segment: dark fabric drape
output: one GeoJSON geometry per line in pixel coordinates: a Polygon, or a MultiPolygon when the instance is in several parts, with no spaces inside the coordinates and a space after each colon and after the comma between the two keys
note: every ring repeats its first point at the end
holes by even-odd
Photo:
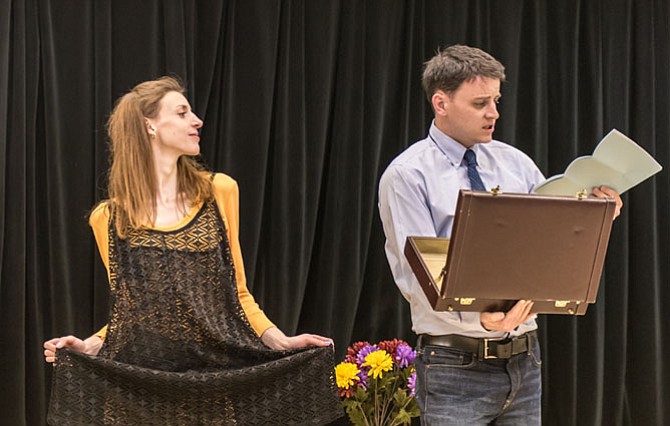
{"type": "MultiPolygon", "coordinates": [[[[666,1],[643,0],[553,1],[370,0],[362,1],[267,1],[1,0],[0,5],[0,351],[0,424],[44,425],[51,373],[42,358],[42,341],[68,333],[87,337],[107,319],[107,280],[86,221],[87,211],[104,196],[107,161],[105,122],[115,99],[138,82],[169,73],[185,79],[194,110],[203,118],[202,159],[211,168],[234,176],[241,190],[241,238],[250,288],[270,318],[288,333],[313,331],[335,338],[339,359],[351,341],[402,338],[414,343],[408,309],[392,281],[383,250],[384,239],[376,207],[377,180],[390,160],[412,141],[424,137],[432,115],[420,87],[422,64],[440,46],[463,42],[489,51],[506,65],[507,74],[496,138],[512,143],[530,155],[547,175],[559,174],[575,156],[590,154],[598,140],[613,127],[629,135],[667,167],[670,163],[670,7],[666,1]]],[[[670,369],[663,367],[670,334],[667,312],[670,234],[668,172],[664,171],[624,195],[625,209],[614,225],[598,301],[584,317],[544,316],[540,320],[544,367],[543,418],[546,425],[662,425],[670,422],[670,369]]]]}

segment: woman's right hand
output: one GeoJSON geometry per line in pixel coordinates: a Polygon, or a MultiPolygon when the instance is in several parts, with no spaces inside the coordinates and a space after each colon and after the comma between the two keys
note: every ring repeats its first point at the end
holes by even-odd
{"type": "Polygon", "coordinates": [[[43,343],[45,360],[48,363],[54,363],[56,359],[56,353],[57,349],[67,348],[73,351],[80,352],[92,355],[97,355],[102,345],[103,340],[99,337],[94,335],[84,340],[82,340],[74,336],[69,336],[54,338],[43,343]]]}

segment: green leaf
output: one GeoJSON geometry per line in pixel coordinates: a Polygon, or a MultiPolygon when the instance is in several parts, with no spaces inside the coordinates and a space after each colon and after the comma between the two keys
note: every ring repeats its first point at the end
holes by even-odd
{"type": "Polygon", "coordinates": [[[348,416],[350,421],[353,425],[360,426],[364,426],[366,425],[366,421],[364,416],[360,410],[353,410],[351,411],[347,411],[348,416]]]}
{"type": "Polygon", "coordinates": [[[412,416],[410,416],[408,412],[403,409],[401,409],[398,413],[394,420],[394,424],[404,425],[408,425],[411,424],[411,420],[412,416]]]}
{"type": "Polygon", "coordinates": [[[410,402],[408,403],[406,407],[406,411],[410,414],[411,417],[419,417],[420,413],[420,411],[417,403],[414,397],[412,397],[410,402]]]}
{"type": "Polygon", "coordinates": [[[364,402],[367,400],[369,395],[368,392],[361,387],[359,387],[356,392],[355,397],[355,399],[359,401],[364,402]]]}

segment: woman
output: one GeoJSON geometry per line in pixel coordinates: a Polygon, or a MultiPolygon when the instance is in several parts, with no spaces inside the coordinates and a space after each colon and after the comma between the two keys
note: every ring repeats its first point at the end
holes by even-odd
{"type": "Polygon", "coordinates": [[[108,123],[112,160],[109,176],[109,198],[92,211],[90,221],[100,253],[108,271],[110,286],[110,319],[107,327],[85,340],[70,336],[52,339],[44,344],[46,361],[55,365],[49,418],[50,425],[106,424],[132,425],[317,424],[328,422],[342,415],[332,379],[332,341],[321,336],[308,334],[288,337],[269,321],[247,290],[238,237],[238,188],[234,180],[222,174],[207,173],[191,157],[199,154],[199,131],[203,123],[192,111],[179,82],[169,76],[139,84],[117,102],[108,123]]]}

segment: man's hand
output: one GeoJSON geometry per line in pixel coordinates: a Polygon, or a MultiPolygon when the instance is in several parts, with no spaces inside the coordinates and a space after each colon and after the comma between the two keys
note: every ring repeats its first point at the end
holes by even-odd
{"type": "Polygon", "coordinates": [[[43,344],[45,360],[48,363],[54,363],[56,359],[56,353],[57,349],[67,348],[71,350],[92,355],[97,355],[101,347],[103,342],[101,338],[95,335],[94,335],[84,340],[82,340],[74,336],[68,336],[51,339],[43,344]]]}
{"type": "Polygon", "coordinates": [[[529,301],[519,300],[511,310],[506,313],[502,312],[484,312],[480,313],[480,321],[483,327],[489,331],[499,331],[510,332],[517,328],[521,324],[534,317],[534,314],[529,314],[533,305],[533,301],[529,301]]]}
{"type": "Polygon", "coordinates": [[[619,194],[614,190],[606,186],[602,186],[598,187],[594,187],[591,194],[596,197],[601,198],[613,198],[616,203],[614,218],[618,217],[623,206],[623,202],[619,194]]]}
{"type": "Polygon", "coordinates": [[[280,350],[296,349],[311,346],[328,346],[333,344],[332,340],[322,336],[311,334],[302,334],[297,336],[287,337],[278,327],[272,327],[264,332],[261,337],[262,342],[271,349],[280,350]]]}

